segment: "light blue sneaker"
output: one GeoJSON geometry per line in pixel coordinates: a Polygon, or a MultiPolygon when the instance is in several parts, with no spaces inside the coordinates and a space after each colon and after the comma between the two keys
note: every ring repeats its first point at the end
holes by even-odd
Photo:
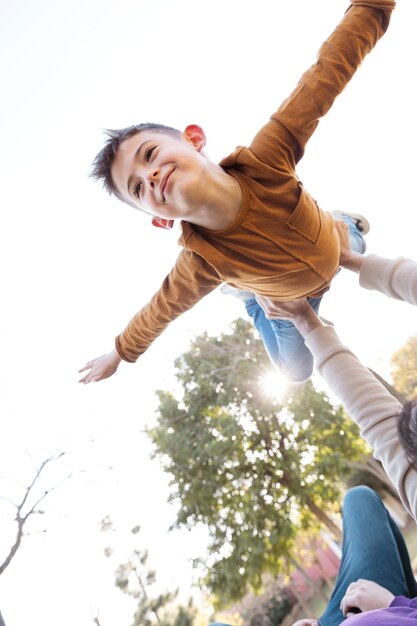
{"type": "Polygon", "coordinates": [[[343,215],[347,216],[355,220],[358,229],[362,235],[366,235],[370,229],[370,225],[367,219],[363,215],[356,213],[352,213],[344,211],[335,210],[330,213],[337,219],[342,219],[343,215]]]}

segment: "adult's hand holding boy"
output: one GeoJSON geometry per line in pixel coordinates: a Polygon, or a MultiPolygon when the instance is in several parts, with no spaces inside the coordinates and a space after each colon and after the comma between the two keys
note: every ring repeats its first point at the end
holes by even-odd
{"type": "Polygon", "coordinates": [[[313,330],[324,325],[314,311],[308,302],[307,298],[301,298],[286,302],[273,300],[262,296],[255,296],[258,302],[264,311],[267,319],[283,319],[291,321],[296,327],[303,337],[313,330]]]}
{"type": "Polygon", "coordinates": [[[336,230],[338,231],[340,244],[340,252],[339,265],[354,272],[359,273],[361,268],[364,257],[362,254],[352,251],[350,242],[349,231],[347,224],[337,219],[335,223],[336,230]]]}
{"type": "Polygon", "coordinates": [[[364,612],[389,607],[395,597],[390,591],[378,584],[372,581],[364,579],[359,579],[355,582],[351,583],[347,589],[346,593],[341,602],[340,608],[344,616],[349,616],[351,608],[357,608],[364,612]]]}
{"type": "Polygon", "coordinates": [[[87,363],[84,367],[79,370],[79,373],[87,371],[89,372],[82,378],[78,381],[81,383],[87,384],[91,382],[97,382],[111,376],[116,372],[121,361],[121,358],[114,348],[110,353],[98,357],[87,363]]]}

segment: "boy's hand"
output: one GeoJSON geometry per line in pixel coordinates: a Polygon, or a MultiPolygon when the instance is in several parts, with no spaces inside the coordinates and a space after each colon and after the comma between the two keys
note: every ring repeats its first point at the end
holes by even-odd
{"type": "Polygon", "coordinates": [[[316,619],[312,618],[304,618],[306,619],[299,620],[291,626],[318,626],[318,622],[316,619]]]}
{"type": "Polygon", "coordinates": [[[116,371],[121,361],[120,357],[114,348],[110,353],[101,356],[87,363],[84,367],[79,370],[79,373],[89,370],[87,374],[78,381],[81,383],[87,384],[91,382],[97,382],[113,375],[116,371]]]}
{"type": "Polygon", "coordinates": [[[357,608],[364,612],[389,607],[395,596],[388,590],[373,581],[363,579],[359,579],[355,582],[351,583],[347,589],[346,593],[341,602],[340,609],[346,618],[349,614],[351,608],[357,608]]]}

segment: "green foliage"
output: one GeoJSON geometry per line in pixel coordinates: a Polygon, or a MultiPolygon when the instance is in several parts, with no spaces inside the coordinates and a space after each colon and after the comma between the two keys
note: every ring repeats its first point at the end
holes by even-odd
{"type": "Polygon", "coordinates": [[[417,336],[412,336],[399,350],[394,353],[391,359],[393,383],[396,389],[406,396],[409,400],[413,399],[417,391],[417,336]]]}
{"type": "Polygon", "coordinates": [[[309,501],[326,512],[340,501],[340,482],[347,474],[346,457],[353,461],[364,455],[365,448],[356,427],[340,408],[334,408],[324,393],[316,392],[311,383],[290,387],[285,397],[280,401],[264,392],[261,380],[272,369],[262,344],[256,337],[250,323],[237,319],[230,333],[211,338],[205,333],[194,340],[189,350],[176,361],[177,375],[184,396],[179,400],[167,391],[159,391],[158,425],[150,431],[156,455],[160,456],[164,469],[171,474],[171,499],[179,503],[176,525],[190,527],[202,522],[209,527],[210,539],[206,584],[225,602],[241,598],[248,587],[260,590],[264,573],[278,574],[291,554],[298,527],[311,528],[318,524],[309,507],[309,501]]]}
{"type": "MultiPolygon", "coordinates": [[[[134,550],[129,560],[118,567],[116,571],[116,586],[123,592],[136,600],[137,606],[133,618],[132,626],[180,626],[193,626],[197,612],[190,600],[187,607],[175,605],[174,601],[178,591],[161,593],[155,590],[156,572],[148,567],[148,552],[144,550],[134,550]]],[[[137,525],[131,532],[135,536],[141,529],[137,525]]]]}
{"type": "Polygon", "coordinates": [[[195,612],[190,604],[187,608],[183,607],[184,606],[179,607],[176,617],[174,622],[167,622],[165,626],[193,626],[194,622],[195,612]]]}

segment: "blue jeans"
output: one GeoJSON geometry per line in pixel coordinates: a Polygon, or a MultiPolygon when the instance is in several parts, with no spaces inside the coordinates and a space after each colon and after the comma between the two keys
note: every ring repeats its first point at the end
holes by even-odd
{"type": "MultiPolygon", "coordinates": [[[[342,559],[334,590],[324,613],[319,619],[320,626],[339,626],[345,619],[340,610],[340,603],[350,583],[354,582],[360,578],[374,581],[387,589],[396,596],[417,597],[417,584],[414,578],[408,552],[400,531],[377,494],[370,488],[361,485],[348,491],[343,504],[343,536],[342,559]]],[[[217,623],[209,626],[229,626],[217,623]]]]}
{"type": "MultiPolygon", "coordinates": [[[[260,335],[266,350],[272,362],[290,382],[301,383],[309,379],[313,371],[313,358],[311,353],[307,348],[301,335],[292,323],[286,320],[268,320],[255,298],[251,298],[245,301],[246,309],[260,335]]],[[[342,220],[348,223],[351,249],[362,254],[366,251],[366,243],[355,222],[350,216],[343,215],[342,220]]],[[[318,298],[307,298],[310,304],[318,315],[322,297],[318,298]]]]}
{"type": "Polygon", "coordinates": [[[407,549],[400,531],[377,494],[369,487],[361,486],[352,489],[347,493],[343,505],[343,536],[342,559],[334,590],[324,613],[319,619],[320,626],[338,626],[345,619],[340,610],[340,603],[350,583],[354,582],[360,578],[374,581],[387,589],[396,596],[417,597],[417,584],[414,577],[407,549]]]}

